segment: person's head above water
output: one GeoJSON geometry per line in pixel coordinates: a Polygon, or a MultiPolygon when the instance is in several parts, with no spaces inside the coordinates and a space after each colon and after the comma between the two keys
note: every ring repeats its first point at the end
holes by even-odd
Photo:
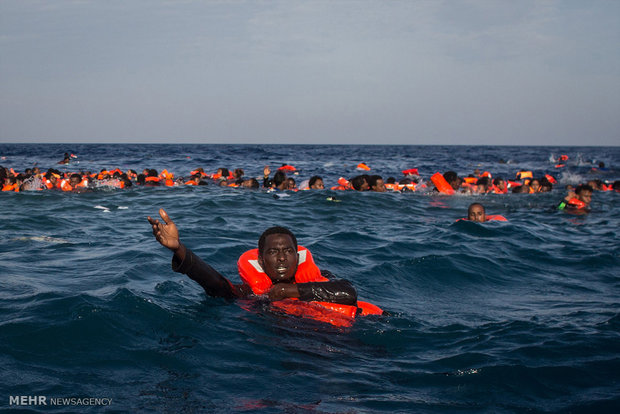
{"type": "Polygon", "coordinates": [[[370,189],[368,182],[369,175],[360,175],[353,177],[350,181],[351,185],[355,190],[360,191],[366,191],[370,189]]]}
{"type": "Polygon", "coordinates": [[[323,179],[319,176],[312,176],[309,181],[308,185],[310,189],[318,189],[320,190],[324,189],[324,184],[323,179]]]}
{"type": "Polygon", "coordinates": [[[273,181],[275,188],[276,188],[280,190],[286,190],[288,187],[287,179],[286,175],[283,170],[279,170],[274,174],[273,181]]]}
{"type": "Polygon", "coordinates": [[[456,172],[452,171],[448,171],[443,174],[443,176],[447,183],[455,190],[457,190],[460,188],[462,180],[461,179],[456,172]]]}
{"type": "Polygon", "coordinates": [[[580,184],[575,190],[575,194],[576,194],[578,199],[586,204],[586,206],[589,205],[592,199],[593,188],[590,186],[586,184],[580,184]]]}
{"type": "Polygon", "coordinates": [[[293,280],[296,272],[298,263],[297,246],[297,240],[293,233],[288,229],[284,227],[277,226],[269,228],[263,232],[258,241],[258,261],[267,276],[271,279],[273,283],[288,282],[293,280]]]}
{"type": "Polygon", "coordinates": [[[468,220],[478,222],[485,222],[486,220],[486,216],[485,209],[483,205],[479,203],[473,203],[469,206],[468,211],[468,220]]]}

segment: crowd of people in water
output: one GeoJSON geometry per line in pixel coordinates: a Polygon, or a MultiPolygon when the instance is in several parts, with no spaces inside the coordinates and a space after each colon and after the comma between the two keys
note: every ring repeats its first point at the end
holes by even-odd
{"type": "MultiPolygon", "coordinates": [[[[178,176],[167,170],[145,169],[140,172],[130,169],[123,171],[118,168],[102,170],[98,172],[85,171],[63,172],[56,168],[50,168],[44,172],[39,167],[28,168],[20,172],[0,166],[0,181],[3,191],[24,191],[55,190],[71,192],[81,192],[103,187],[120,188],[127,188],[136,186],[155,187],[165,186],[169,187],[210,185],[278,191],[323,190],[388,192],[420,192],[449,194],[460,193],[471,194],[542,193],[551,191],[558,182],[552,174],[534,175],[532,171],[517,171],[514,178],[494,176],[489,172],[476,170],[467,176],[461,177],[454,171],[433,174],[428,181],[423,179],[416,168],[404,170],[399,178],[370,174],[370,168],[361,162],[356,168],[362,173],[349,178],[340,177],[333,186],[327,186],[322,177],[315,175],[298,184],[295,178],[299,174],[293,165],[284,164],[273,172],[269,166],[264,167],[262,177],[246,177],[243,169],[218,168],[215,173],[206,173],[203,168],[197,168],[183,176],[178,176]]],[[[567,186],[567,196],[557,205],[560,210],[583,210],[588,208],[594,191],[620,191],[620,181],[606,182],[599,179],[593,179],[575,187],[567,186]]],[[[75,155],[66,153],[58,164],[69,165],[75,155]]],[[[601,163],[599,167],[602,171],[606,167],[601,163]]],[[[556,168],[565,166],[560,164],[556,168]]]]}

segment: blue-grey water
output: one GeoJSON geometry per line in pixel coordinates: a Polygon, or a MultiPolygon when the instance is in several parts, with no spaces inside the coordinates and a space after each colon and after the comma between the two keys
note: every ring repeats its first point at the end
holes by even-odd
{"type": "Polygon", "coordinates": [[[562,187],[592,178],[619,179],[620,148],[380,146],[130,145],[34,145],[0,144],[0,165],[21,171],[36,164],[43,169],[54,167],[65,151],[79,156],[62,171],[166,168],[182,176],[199,166],[212,173],[219,167],[243,168],[248,176],[260,176],[264,165],[292,164],[299,169],[298,182],[315,174],[323,175],[327,186],[334,186],[339,176],[352,177],[359,162],[370,164],[373,174],[400,177],[400,170],[417,167],[423,177],[451,169],[464,176],[477,168],[512,179],[519,169],[553,173],[561,182],[548,194],[442,196],[416,193],[301,191],[279,199],[267,192],[210,186],[163,188],[100,189],[89,192],[29,191],[0,194],[0,410],[40,412],[111,412],[410,413],[616,413],[620,408],[620,193],[595,191],[589,215],[575,216],[553,209],[566,192],[562,187]],[[180,228],[182,241],[231,280],[239,282],[235,262],[242,252],[254,246],[262,230],[277,223],[293,229],[301,244],[311,249],[318,265],[355,284],[359,297],[389,310],[391,316],[359,318],[351,328],[339,329],[312,321],[273,314],[241,301],[234,302],[208,297],[196,283],[170,269],[171,254],[153,239],[146,215],[154,215],[163,206],[180,228]],[[481,224],[459,221],[472,201],[482,201],[489,214],[502,214],[510,221],[481,224]],[[106,406],[49,405],[51,398],[111,398],[106,406]],[[48,405],[16,405],[13,396],[45,396],[48,405]],[[567,167],[555,170],[552,158],[562,154],[570,155],[567,167]],[[608,171],[591,170],[600,161],[606,162],[608,171]]]}

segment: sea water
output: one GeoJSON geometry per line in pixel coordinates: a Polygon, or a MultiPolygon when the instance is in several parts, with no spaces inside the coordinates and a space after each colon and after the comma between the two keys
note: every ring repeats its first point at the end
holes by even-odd
{"type": "Polygon", "coordinates": [[[620,148],[536,147],[168,145],[0,145],[0,165],[20,171],[37,164],[43,170],[53,166],[65,171],[156,168],[184,176],[199,166],[212,173],[220,167],[245,169],[246,176],[261,177],[264,165],[293,164],[299,171],[297,183],[317,173],[330,188],[339,178],[357,175],[356,165],[364,161],[378,175],[401,177],[401,169],[418,168],[422,178],[451,169],[465,176],[477,168],[511,179],[520,168],[555,175],[560,182],[551,193],[441,196],[423,193],[364,193],[325,190],[290,192],[284,198],[264,191],[207,186],[115,189],[103,188],[88,192],[30,191],[0,194],[0,409],[39,412],[226,412],[407,413],[617,412],[620,407],[620,197],[616,192],[595,192],[589,214],[577,217],[553,208],[566,195],[564,187],[594,178],[619,179],[620,148]],[[236,260],[243,251],[254,247],[261,232],[271,225],[286,225],[313,254],[318,266],[354,283],[360,298],[389,310],[390,316],[358,318],[351,328],[340,328],[257,309],[242,301],[232,302],[207,296],[193,280],[170,270],[171,253],[155,241],[146,218],[164,207],[179,227],[183,243],[237,284],[236,260]],[[460,221],[471,202],[483,202],[488,214],[502,214],[509,221],[480,224],[460,221]],[[69,165],[56,165],[66,151],[77,155],[69,165]],[[570,157],[566,168],[554,168],[560,153],[570,157]],[[608,168],[595,169],[602,160],[608,168]]]}

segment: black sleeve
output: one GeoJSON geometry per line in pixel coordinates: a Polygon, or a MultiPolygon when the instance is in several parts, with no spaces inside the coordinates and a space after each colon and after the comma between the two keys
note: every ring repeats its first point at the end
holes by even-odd
{"type": "Polygon", "coordinates": [[[299,300],[306,301],[320,301],[356,306],[357,302],[357,295],[356,291],[350,282],[346,280],[333,280],[335,281],[299,283],[298,285],[299,295],[299,300]]]}
{"type": "Polygon", "coordinates": [[[263,183],[263,187],[266,188],[270,188],[272,183],[272,181],[269,177],[269,175],[265,176],[264,175],[263,183]]]}
{"type": "Polygon", "coordinates": [[[235,298],[243,295],[238,286],[233,285],[224,277],[218,272],[193,253],[190,249],[186,248],[186,252],[185,259],[181,262],[174,254],[172,260],[172,269],[176,272],[185,274],[200,285],[208,295],[216,297],[231,298],[235,298]]]}

